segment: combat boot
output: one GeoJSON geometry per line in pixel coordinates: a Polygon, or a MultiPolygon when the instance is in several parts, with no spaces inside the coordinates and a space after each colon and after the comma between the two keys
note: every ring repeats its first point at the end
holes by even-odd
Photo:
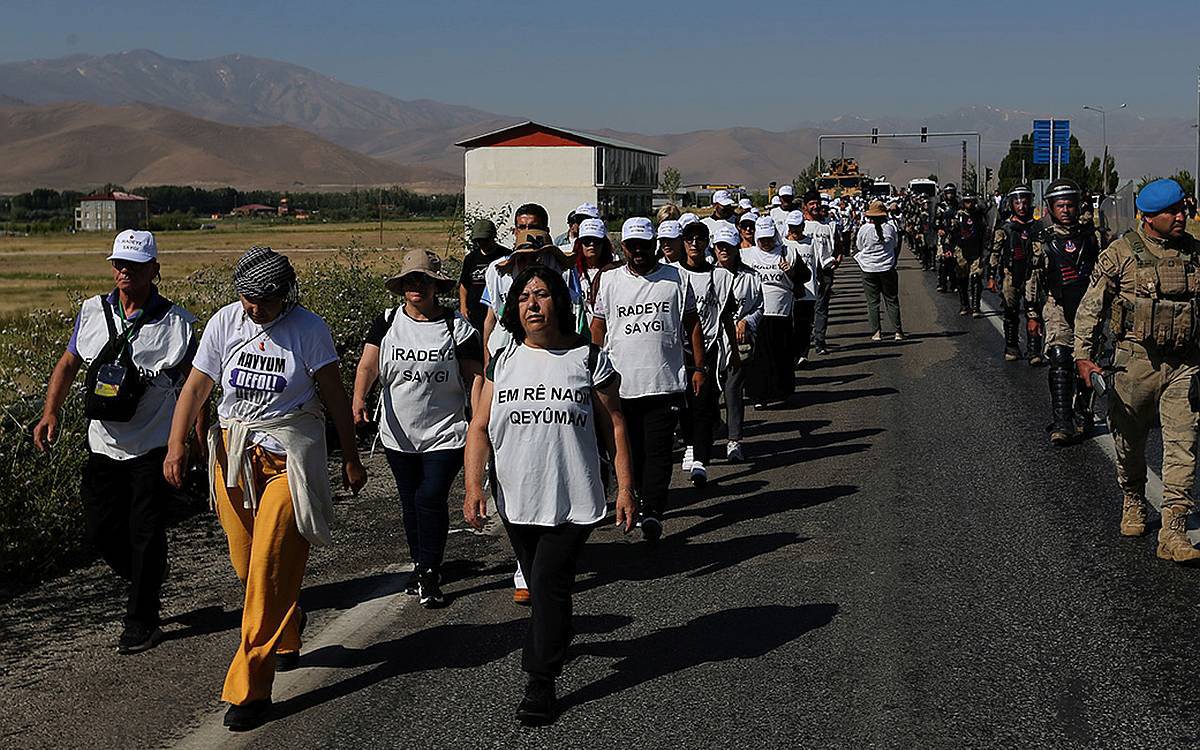
{"type": "Polygon", "coordinates": [[[1027,350],[1030,366],[1040,366],[1045,363],[1043,351],[1043,337],[1040,335],[1027,334],[1027,350]]]}
{"type": "Polygon", "coordinates": [[[968,286],[969,282],[959,282],[957,289],[959,297],[960,305],[959,316],[968,316],[971,312],[969,296],[970,292],[968,286]]]}
{"type": "Polygon", "coordinates": [[[1139,496],[1126,494],[1123,499],[1122,514],[1120,524],[1120,535],[1128,537],[1140,537],[1146,532],[1146,517],[1145,502],[1143,498],[1139,496]]]}
{"type": "Polygon", "coordinates": [[[981,309],[981,302],[983,287],[983,283],[981,278],[976,276],[971,278],[970,285],[970,298],[972,317],[978,319],[983,317],[981,309]]]}
{"type": "Polygon", "coordinates": [[[1065,346],[1052,346],[1048,354],[1050,363],[1048,378],[1051,404],[1052,422],[1050,433],[1050,441],[1057,446],[1067,445],[1077,438],[1078,432],[1075,420],[1074,401],[1076,376],[1073,370],[1070,350],[1065,346]]]}
{"type": "Polygon", "coordinates": [[[1161,508],[1162,523],[1158,537],[1157,556],[1161,559],[1168,560],[1187,565],[1200,564],[1200,551],[1193,546],[1187,535],[1186,526],[1189,509],[1185,507],[1165,505],[1161,508]]]}
{"type": "Polygon", "coordinates": [[[1005,338],[1004,360],[1010,362],[1018,360],[1021,355],[1019,347],[1019,321],[1016,315],[1010,315],[1006,312],[1003,318],[1004,340],[1005,338]]]}

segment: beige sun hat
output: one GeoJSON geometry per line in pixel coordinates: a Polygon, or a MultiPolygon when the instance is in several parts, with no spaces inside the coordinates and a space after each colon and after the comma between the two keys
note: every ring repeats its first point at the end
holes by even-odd
{"type": "Polygon", "coordinates": [[[404,256],[398,273],[385,281],[385,287],[392,293],[401,294],[403,290],[400,282],[405,276],[415,273],[423,274],[435,282],[439,292],[445,293],[453,289],[457,282],[453,279],[444,275],[441,270],[441,259],[436,254],[423,250],[415,249],[407,252],[404,256]]]}
{"type": "Polygon", "coordinates": [[[873,200],[869,205],[868,209],[864,214],[865,217],[870,218],[890,218],[883,202],[879,200],[873,200]]]}

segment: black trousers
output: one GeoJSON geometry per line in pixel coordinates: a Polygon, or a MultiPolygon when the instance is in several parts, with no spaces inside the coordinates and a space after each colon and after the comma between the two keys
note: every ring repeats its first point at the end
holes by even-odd
{"type": "Polygon", "coordinates": [[[816,312],[817,300],[796,300],[793,309],[793,359],[798,362],[800,358],[808,358],[812,342],[816,312]]]}
{"type": "Polygon", "coordinates": [[[160,596],[167,560],[166,522],[172,491],[163,476],[164,447],[133,459],[117,460],[91,452],[82,473],[81,494],[86,514],[88,538],[114,573],[130,582],[124,623],[158,626],[160,618],[160,596]]]}
{"type": "Polygon", "coordinates": [[[620,400],[625,419],[633,465],[635,483],[640,495],[642,515],[661,519],[665,509],[673,462],[672,453],[677,408],[681,400],[678,393],[620,400]]]}
{"type": "Polygon", "coordinates": [[[436,571],[442,565],[449,529],[448,497],[451,487],[463,465],[464,449],[437,450],[420,453],[404,453],[385,448],[386,457],[395,479],[401,502],[403,523],[411,558],[417,566],[436,571]]]}
{"type": "Polygon", "coordinates": [[[747,388],[754,404],[768,404],[784,402],[794,394],[795,361],[792,357],[793,345],[792,316],[763,316],[758,324],[752,361],[747,374],[747,388]]]}
{"type": "Polygon", "coordinates": [[[693,367],[688,367],[688,387],[685,393],[685,404],[679,415],[680,431],[685,441],[693,447],[693,458],[708,468],[711,464],[714,428],[719,416],[719,387],[716,370],[718,356],[716,346],[705,354],[705,367],[706,381],[699,394],[695,394],[691,387],[691,375],[695,371],[693,367]]]}
{"type": "Polygon", "coordinates": [[[568,523],[556,526],[540,526],[505,522],[505,528],[529,587],[531,603],[531,618],[522,657],[522,668],[534,679],[552,680],[560,674],[573,633],[572,622],[572,599],[577,563],[583,547],[593,527],[568,523]]]}

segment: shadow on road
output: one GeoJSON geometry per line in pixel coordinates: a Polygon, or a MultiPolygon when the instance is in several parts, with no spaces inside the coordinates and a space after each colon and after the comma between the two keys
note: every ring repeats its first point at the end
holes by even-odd
{"type": "Polygon", "coordinates": [[[634,688],[641,684],[704,664],[739,659],[757,659],[811,631],[829,624],[838,612],[838,605],[830,603],[815,603],[798,606],[773,605],[736,608],[696,617],[684,625],[660,630],[634,639],[578,643],[572,647],[572,654],[616,658],[611,674],[562,697],[560,706],[563,711],[634,688]]]}
{"type": "MultiPolygon", "coordinates": [[[[337,645],[328,646],[304,655],[302,663],[305,668],[318,667],[349,669],[372,667],[366,671],[343,680],[327,684],[303,694],[275,704],[272,713],[273,720],[281,719],[372,686],[395,676],[433,670],[478,668],[507,656],[521,647],[528,627],[527,618],[492,624],[448,624],[423,629],[404,636],[358,649],[337,645]]],[[[576,632],[582,634],[610,633],[631,623],[634,619],[623,615],[579,615],[572,618],[576,632]]]]}

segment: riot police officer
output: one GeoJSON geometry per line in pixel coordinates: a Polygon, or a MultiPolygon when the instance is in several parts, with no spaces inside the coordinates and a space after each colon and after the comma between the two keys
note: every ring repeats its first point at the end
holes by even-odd
{"type": "Polygon", "coordinates": [[[1039,365],[1043,362],[1041,334],[1036,315],[1030,317],[1027,312],[1026,289],[1033,244],[1038,229],[1032,214],[1032,191],[1027,185],[1017,185],[1007,194],[1007,219],[998,225],[993,235],[989,264],[993,275],[988,288],[994,292],[1000,287],[1003,303],[1004,360],[1015,361],[1020,358],[1019,333],[1022,313],[1026,313],[1027,354],[1031,365],[1039,365]],[[996,281],[1002,277],[1002,285],[996,281]]]}
{"type": "Polygon", "coordinates": [[[959,315],[971,315],[976,318],[982,317],[980,305],[984,280],[985,262],[982,257],[985,239],[986,213],[979,207],[977,196],[971,192],[965,192],[962,197],[962,205],[953,217],[949,234],[953,245],[960,307],[959,315]]]}
{"type": "Polygon", "coordinates": [[[1027,315],[1040,323],[1050,367],[1048,376],[1052,415],[1051,442],[1059,447],[1080,438],[1092,419],[1090,392],[1086,385],[1077,387],[1072,351],[1076,311],[1086,289],[1100,251],[1099,242],[1094,230],[1078,221],[1081,192],[1079,186],[1070,179],[1057,179],[1047,186],[1044,196],[1050,223],[1040,231],[1032,247],[1029,282],[1026,286],[1027,315]]]}
{"type": "Polygon", "coordinates": [[[1117,342],[1109,401],[1109,418],[1116,454],[1117,479],[1124,496],[1120,534],[1140,537],[1145,531],[1146,435],[1157,418],[1161,425],[1163,450],[1161,523],[1156,556],[1180,563],[1197,564],[1200,556],[1187,537],[1186,521],[1194,503],[1190,493],[1195,480],[1198,384],[1200,377],[1200,327],[1197,304],[1200,299],[1200,241],[1186,232],[1187,217],[1182,187],[1174,180],[1160,179],[1147,184],[1139,193],[1135,203],[1142,215],[1139,227],[1114,241],[1099,255],[1091,281],[1079,306],[1073,353],[1078,374],[1086,384],[1102,370],[1094,362],[1107,321],[1117,342]]]}
{"type": "Polygon", "coordinates": [[[935,208],[933,221],[937,237],[937,263],[938,277],[937,292],[954,291],[956,284],[956,278],[954,256],[954,249],[950,233],[954,217],[959,209],[956,186],[952,183],[947,183],[943,188],[935,208]]]}

